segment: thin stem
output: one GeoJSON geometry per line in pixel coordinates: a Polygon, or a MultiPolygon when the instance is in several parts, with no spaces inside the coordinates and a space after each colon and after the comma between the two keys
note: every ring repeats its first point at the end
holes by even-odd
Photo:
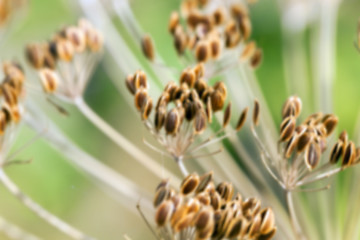
{"type": "Polygon", "coordinates": [[[189,175],[188,171],[185,166],[183,162],[183,158],[181,157],[174,157],[175,160],[183,176],[186,177],[189,175]]]}
{"type": "Polygon", "coordinates": [[[157,176],[160,176],[161,171],[165,171],[165,174],[168,176],[174,177],[173,174],[166,170],[163,170],[163,166],[162,166],[156,162],[146,154],[133,144],[129,141],[112,127],[107,123],[99,116],[84,102],[82,98],[75,98],[74,103],[78,108],[82,114],[98,128],[115,143],[120,147],[126,151],[132,156],[140,163],[142,164],[153,173],[157,176]]]}
{"type": "Polygon", "coordinates": [[[306,239],[304,235],[302,233],[301,227],[298,221],[298,220],[294,206],[293,199],[291,191],[286,191],[286,200],[290,216],[293,229],[297,240],[304,240],[306,239]]]}
{"type": "Polygon", "coordinates": [[[34,235],[29,233],[24,230],[13,224],[1,217],[0,218],[0,232],[4,233],[5,235],[11,239],[18,240],[41,240],[40,238],[34,235]]]}
{"type": "Polygon", "coordinates": [[[38,216],[56,228],[60,231],[72,238],[78,240],[89,240],[93,238],[86,235],[80,231],[71,226],[46,210],[41,206],[35,202],[21,191],[11,180],[1,168],[0,171],[0,181],[10,193],[16,197],[23,204],[38,216]]]}

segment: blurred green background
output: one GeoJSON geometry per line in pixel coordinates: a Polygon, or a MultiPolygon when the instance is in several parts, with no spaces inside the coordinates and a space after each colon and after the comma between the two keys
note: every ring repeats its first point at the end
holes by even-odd
{"type": "MultiPolygon", "coordinates": [[[[23,191],[49,210],[89,234],[100,239],[112,240],[119,239],[126,233],[133,239],[148,239],[149,232],[140,218],[134,213],[136,202],[123,206],[71,165],[57,152],[47,145],[46,141],[38,140],[20,154],[18,159],[33,159],[32,164],[10,167],[6,170],[23,191]]],[[[360,1],[348,0],[342,3],[339,14],[336,44],[336,80],[333,93],[334,111],[340,118],[340,129],[347,128],[351,134],[353,132],[359,108],[360,94],[359,95],[360,55],[353,46],[353,42],[356,38],[357,21],[359,17],[360,1]]],[[[280,120],[279,112],[283,102],[287,97],[284,76],[282,46],[282,38],[279,9],[276,0],[261,0],[250,8],[253,25],[253,37],[264,50],[264,61],[256,73],[271,111],[277,124],[280,120]]],[[[49,106],[45,109],[61,127],[77,144],[114,169],[135,181],[150,192],[154,189],[157,180],[122,150],[117,147],[71,106],[65,106],[70,112],[70,117],[63,117],[49,106]]],[[[79,16],[75,1],[57,0],[48,1],[42,0],[31,0],[26,15],[16,26],[11,36],[1,47],[1,59],[22,59],[24,43],[47,39],[57,29],[63,25],[75,23],[79,16]]],[[[119,95],[100,64],[88,87],[85,99],[100,115],[136,144],[143,146],[141,140],[146,131],[141,124],[139,117],[131,112],[124,100],[124,96],[119,95]]],[[[137,18],[145,30],[152,34],[161,55],[171,64],[176,64],[176,55],[173,49],[171,39],[167,31],[167,22],[170,12],[178,7],[179,1],[159,0],[131,0],[132,7],[137,18]]],[[[24,207],[0,185],[0,215],[29,231],[50,240],[68,239],[24,207]]],[[[36,134],[24,125],[13,149],[20,146],[36,134]]],[[[306,35],[307,54],[310,55],[310,29],[306,35]]],[[[175,168],[171,163],[165,163],[166,167],[175,168]]],[[[0,233],[0,239],[8,239],[0,233]]],[[[119,76],[119,81],[123,81],[123,76],[119,76]]],[[[152,155],[148,149],[141,147],[152,155]]]]}

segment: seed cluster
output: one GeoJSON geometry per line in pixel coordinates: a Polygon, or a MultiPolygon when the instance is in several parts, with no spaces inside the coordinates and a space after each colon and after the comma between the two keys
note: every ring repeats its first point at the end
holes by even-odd
{"type": "MultiPolygon", "coordinates": [[[[252,66],[256,67],[260,64],[262,57],[262,51],[256,47],[255,42],[246,43],[251,36],[252,27],[248,11],[245,6],[227,1],[219,1],[211,0],[207,1],[195,0],[186,0],[182,2],[180,12],[173,12],[170,17],[168,28],[174,39],[174,45],[179,55],[184,55],[186,50],[190,50],[194,55],[198,62],[206,62],[212,59],[218,59],[224,50],[239,47],[242,42],[246,44],[240,58],[243,61],[249,60],[252,66]],[[180,24],[183,19],[186,24],[180,24]]],[[[144,50],[145,56],[149,55],[144,50]]]]}
{"type": "Polygon", "coordinates": [[[82,69],[87,69],[89,65],[93,64],[92,57],[102,49],[103,42],[102,35],[86,20],[80,19],[77,26],[68,26],[55,33],[49,42],[28,44],[26,48],[26,57],[33,68],[37,70],[43,88],[46,93],[53,93],[56,91],[69,95],[83,82],[87,75],[86,71],[82,69]]]}
{"type": "MultiPolygon", "coordinates": [[[[297,125],[297,119],[300,114],[302,106],[301,101],[298,97],[292,95],[284,104],[282,111],[282,122],[280,126],[279,147],[279,153],[282,159],[275,165],[276,171],[282,186],[288,190],[292,190],[298,187],[330,176],[348,167],[358,163],[360,158],[360,148],[356,148],[354,143],[348,139],[348,135],[345,131],[341,133],[336,143],[332,148],[328,161],[321,162],[323,153],[328,149],[327,141],[335,129],[339,119],[334,114],[325,114],[318,112],[310,115],[301,123],[297,125]],[[341,159],[340,167],[336,166],[341,159]]],[[[269,157],[269,154],[264,154],[269,157]]]]}
{"type": "Polygon", "coordinates": [[[271,208],[261,208],[261,204],[259,200],[255,198],[242,199],[242,197],[239,193],[234,196],[234,190],[232,184],[227,182],[222,182],[216,186],[213,180],[213,174],[210,172],[200,177],[195,172],[184,179],[178,192],[169,186],[168,181],[161,182],[157,188],[154,200],[154,205],[156,209],[155,217],[155,221],[158,227],[158,234],[160,239],[175,239],[179,240],[206,239],[271,239],[275,234],[276,230],[274,213],[271,208]]]}
{"type": "Polygon", "coordinates": [[[23,86],[25,79],[24,73],[22,68],[19,64],[12,62],[5,62],[3,65],[4,78],[0,85],[0,93],[2,97],[1,103],[0,120],[0,135],[3,135],[6,129],[6,127],[12,123],[16,123],[20,120],[21,114],[21,99],[24,92],[23,86]]]}
{"type": "MultiPolygon", "coordinates": [[[[172,157],[179,158],[184,157],[186,153],[190,153],[189,149],[196,137],[204,132],[208,125],[212,120],[214,113],[224,108],[227,95],[227,89],[223,82],[217,82],[214,86],[210,86],[202,78],[204,70],[202,64],[199,64],[194,67],[187,68],[181,73],[178,86],[175,82],[169,82],[158,99],[155,106],[152,99],[148,94],[148,84],[146,74],[141,71],[128,75],[126,79],[126,85],[130,93],[134,95],[135,103],[136,108],[140,111],[143,120],[146,126],[159,142],[162,145],[166,148],[172,157]],[[149,117],[153,108],[155,113],[152,121],[149,117]]],[[[225,107],[222,130],[229,124],[231,115],[231,102],[225,107]]],[[[245,109],[241,115],[238,123],[236,129],[240,130],[246,119],[247,109],[245,109]]],[[[200,149],[195,147],[193,150],[200,149]]]]}

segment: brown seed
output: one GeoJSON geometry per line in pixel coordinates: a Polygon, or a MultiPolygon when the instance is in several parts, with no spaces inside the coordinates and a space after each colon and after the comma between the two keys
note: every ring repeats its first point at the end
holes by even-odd
{"type": "Polygon", "coordinates": [[[286,145],[285,149],[285,153],[284,154],[285,158],[290,158],[292,153],[296,146],[298,142],[299,138],[300,137],[296,134],[294,134],[290,139],[286,145]]]}
{"type": "Polygon", "coordinates": [[[259,122],[260,106],[258,101],[256,99],[254,102],[253,117],[253,122],[255,126],[257,126],[259,122]]]}
{"type": "Polygon", "coordinates": [[[261,64],[263,58],[263,54],[261,49],[258,48],[253,55],[250,60],[250,63],[251,67],[256,68],[261,64]]]}
{"type": "Polygon", "coordinates": [[[310,171],[311,170],[313,169],[319,164],[320,160],[321,150],[319,144],[318,144],[314,142],[312,143],[310,143],[305,152],[305,161],[306,165],[310,171]]]}
{"type": "Polygon", "coordinates": [[[181,73],[180,78],[180,84],[187,84],[189,88],[193,88],[196,80],[196,75],[194,70],[192,69],[186,69],[181,73]]]}
{"type": "Polygon", "coordinates": [[[134,75],[130,74],[128,75],[127,76],[125,80],[126,85],[130,93],[133,95],[136,93],[135,83],[134,80],[135,80],[134,75]]]}
{"type": "Polygon", "coordinates": [[[154,121],[156,130],[159,131],[161,129],[165,122],[166,114],[166,109],[162,107],[158,109],[157,110],[155,114],[155,118],[154,121]]]}
{"type": "Polygon", "coordinates": [[[198,79],[195,83],[194,87],[197,92],[199,97],[202,98],[203,94],[208,87],[206,82],[205,80],[200,78],[201,79],[198,79]]]}
{"type": "Polygon", "coordinates": [[[240,60],[244,62],[253,57],[256,51],[256,43],[253,41],[252,41],[248,43],[244,48],[240,57],[240,60]]]}
{"type": "Polygon", "coordinates": [[[206,128],[206,122],[207,118],[206,113],[202,110],[197,112],[194,122],[194,130],[196,134],[201,134],[206,128]]]}
{"type": "Polygon", "coordinates": [[[195,71],[196,81],[197,81],[202,77],[203,77],[205,72],[205,68],[203,63],[200,63],[196,64],[193,68],[194,73],[195,71]]]}
{"type": "Polygon", "coordinates": [[[195,56],[198,62],[205,62],[210,58],[211,54],[211,50],[208,42],[204,40],[201,41],[200,41],[196,44],[195,55],[195,56]]]}
{"type": "Polygon", "coordinates": [[[324,118],[323,123],[326,129],[327,135],[327,136],[331,135],[331,134],[335,128],[338,122],[338,118],[335,116],[331,114],[332,115],[326,115],[324,118]]]}
{"type": "Polygon", "coordinates": [[[211,58],[216,59],[220,56],[221,52],[221,43],[219,38],[212,38],[210,41],[211,58]]]}
{"type": "Polygon", "coordinates": [[[346,131],[344,129],[344,132],[343,130],[339,136],[339,140],[340,140],[345,143],[349,142],[348,141],[348,135],[346,131]]]}
{"type": "Polygon", "coordinates": [[[58,75],[54,71],[50,69],[44,68],[39,71],[39,75],[43,88],[46,93],[53,93],[57,88],[59,81],[58,75]]]}
{"type": "Polygon", "coordinates": [[[9,84],[11,83],[4,82],[1,87],[1,89],[5,102],[11,106],[15,106],[13,105],[17,104],[17,97],[18,97],[15,89],[9,84]]]}
{"type": "Polygon", "coordinates": [[[192,193],[198,186],[199,184],[200,179],[198,175],[199,174],[194,173],[189,175],[183,180],[183,181],[181,185],[180,192],[185,195],[192,193]]]}
{"type": "Polygon", "coordinates": [[[5,111],[0,111],[0,134],[1,136],[4,135],[4,134],[6,127],[7,122],[5,113],[3,112],[5,111]]]}
{"type": "Polygon", "coordinates": [[[214,210],[216,210],[220,209],[221,205],[221,201],[222,203],[220,195],[216,192],[215,192],[210,196],[211,198],[211,206],[212,206],[214,210]]]}
{"type": "Polygon", "coordinates": [[[197,231],[201,231],[210,227],[214,224],[214,213],[211,208],[205,208],[201,210],[200,211],[197,215],[194,222],[194,226],[196,227],[197,231]]]}
{"type": "Polygon", "coordinates": [[[257,239],[258,240],[269,240],[273,238],[275,234],[277,229],[276,228],[275,226],[269,233],[264,235],[260,235],[257,239]]]}
{"type": "Polygon", "coordinates": [[[173,34],[174,34],[176,27],[179,23],[179,19],[180,19],[178,12],[174,11],[175,12],[172,12],[170,16],[168,28],[170,33],[173,34]]]}
{"type": "Polygon", "coordinates": [[[196,190],[196,193],[199,193],[205,191],[206,187],[207,189],[209,185],[212,181],[213,179],[213,172],[212,171],[205,174],[200,177],[200,181],[198,186],[196,190]]]}
{"type": "Polygon", "coordinates": [[[165,121],[165,129],[167,134],[176,134],[178,130],[180,123],[180,116],[178,110],[175,108],[173,108],[167,113],[165,121]]]}
{"type": "Polygon", "coordinates": [[[275,217],[273,212],[271,208],[265,208],[267,209],[263,209],[260,214],[262,219],[261,225],[260,227],[260,231],[262,235],[265,235],[271,232],[275,226],[275,217]]]}
{"type": "Polygon", "coordinates": [[[231,102],[229,102],[225,110],[224,116],[223,119],[223,128],[224,128],[229,124],[231,116],[231,102]]]}
{"type": "Polygon", "coordinates": [[[42,67],[44,63],[45,53],[43,48],[38,44],[28,44],[26,47],[26,55],[27,59],[32,66],[36,69],[38,69],[42,67]]]}
{"type": "Polygon", "coordinates": [[[356,149],[355,145],[351,140],[346,147],[343,158],[342,165],[342,166],[346,167],[352,165],[354,163],[356,155],[356,149]]]}
{"type": "Polygon", "coordinates": [[[184,230],[189,227],[190,227],[194,219],[195,213],[191,213],[186,215],[177,222],[173,227],[173,229],[175,233],[179,233],[180,231],[184,230]]]}
{"type": "Polygon", "coordinates": [[[313,138],[312,134],[311,134],[307,132],[306,132],[302,134],[301,135],[299,138],[297,145],[297,152],[299,153],[304,151],[310,143],[311,142],[313,138]]]}
{"type": "Polygon", "coordinates": [[[210,95],[210,97],[212,108],[212,110],[215,112],[221,110],[223,107],[225,102],[225,98],[224,98],[222,93],[219,91],[214,90],[210,95]]]}
{"type": "Polygon", "coordinates": [[[219,81],[221,82],[217,82],[214,86],[214,88],[213,86],[214,90],[219,91],[225,100],[227,96],[227,89],[225,84],[223,83],[225,82],[219,81]]]}
{"type": "Polygon", "coordinates": [[[158,208],[155,215],[155,221],[159,227],[161,227],[165,225],[170,219],[173,213],[174,207],[174,205],[172,201],[168,200],[161,203],[161,204],[158,208]]]}
{"type": "Polygon", "coordinates": [[[148,88],[147,77],[147,76],[143,71],[139,70],[134,74],[134,85],[136,90],[140,88],[144,88],[146,89],[148,88]]]}
{"type": "Polygon", "coordinates": [[[175,30],[174,37],[174,45],[176,50],[179,55],[183,55],[184,51],[185,52],[188,42],[188,38],[186,34],[184,32],[181,26],[182,25],[178,25],[175,30]]]}
{"type": "Polygon", "coordinates": [[[211,204],[211,198],[209,194],[210,193],[204,192],[201,193],[196,195],[196,199],[203,205],[208,206],[211,204]]]}
{"type": "Polygon", "coordinates": [[[216,190],[219,194],[221,198],[225,200],[226,202],[231,200],[233,196],[234,190],[232,184],[227,182],[222,182],[217,186],[216,190]]]}
{"type": "Polygon", "coordinates": [[[157,190],[155,194],[154,201],[153,203],[155,208],[159,206],[162,203],[169,198],[170,190],[168,187],[162,186],[164,187],[161,187],[157,190]]]}
{"type": "Polygon", "coordinates": [[[244,125],[246,121],[247,115],[249,109],[247,106],[242,112],[239,118],[238,122],[236,126],[236,131],[240,131],[241,129],[244,125]]]}
{"type": "Polygon", "coordinates": [[[147,120],[152,110],[153,105],[152,100],[149,96],[143,106],[142,111],[142,118],[143,120],[147,120]]]}
{"type": "Polygon", "coordinates": [[[252,239],[260,235],[261,220],[261,215],[259,214],[257,214],[254,218],[250,224],[249,230],[248,231],[248,235],[249,239],[252,239]]]}
{"type": "Polygon", "coordinates": [[[225,233],[226,238],[232,239],[233,238],[237,238],[242,236],[242,230],[244,230],[243,218],[239,217],[237,218],[232,219],[227,229],[226,234],[225,233]]]}
{"type": "Polygon", "coordinates": [[[148,97],[148,94],[146,89],[144,88],[139,88],[141,89],[137,89],[134,99],[136,108],[139,110],[137,111],[141,111],[141,110],[145,104],[148,97]]]}
{"type": "Polygon", "coordinates": [[[206,104],[206,108],[205,108],[207,119],[207,120],[210,124],[212,121],[212,107],[210,98],[208,98],[206,104]]]}
{"type": "Polygon", "coordinates": [[[64,61],[68,62],[72,60],[74,53],[74,48],[71,42],[67,40],[65,40],[61,39],[63,40],[58,40],[56,43],[56,51],[59,58],[64,61]]]}
{"type": "Polygon", "coordinates": [[[86,37],[84,32],[81,28],[75,27],[67,27],[65,31],[66,37],[72,44],[73,46],[75,51],[79,53],[84,51],[86,47],[86,37]]]}
{"type": "Polygon", "coordinates": [[[103,45],[103,38],[102,34],[97,31],[98,30],[92,29],[88,32],[87,37],[87,42],[88,46],[92,52],[96,52],[100,51],[103,45]]]}
{"type": "Polygon", "coordinates": [[[296,119],[292,116],[288,116],[290,117],[285,118],[281,124],[280,129],[280,141],[288,141],[292,136],[295,130],[296,123],[296,119]]]}
{"type": "Polygon", "coordinates": [[[338,140],[333,147],[331,151],[330,157],[330,161],[329,162],[333,164],[336,164],[339,160],[343,153],[343,142],[340,140],[338,140]]]}
{"type": "Polygon", "coordinates": [[[144,35],[141,41],[141,47],[144,55],[148,60],[153,61],[155,57],[155,53],[154,46],[153,42],[150,36],[148,35],[144,35]]]}
{"type": "Polygon", "coordinates": [[[252,27],[251,22],[249,17],[243,17],[239,25],[240,29],[241,32],[244,38],[244,40],[248,40],[251,35],[252,29],[252,27]]]}
{"type": "Polygon", "coordinates": [[[220,7],[216,9],[213,14],[214,24],[216,25],[220,25],[224,23],[226,15],[225,11],[227,11],[222,7],[220,7]]]}

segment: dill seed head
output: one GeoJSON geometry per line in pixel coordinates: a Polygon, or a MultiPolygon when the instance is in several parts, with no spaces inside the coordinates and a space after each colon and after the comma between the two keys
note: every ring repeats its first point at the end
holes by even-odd
{"type": "Polygon", "coordinates": [[[274,235],[276,231],[275,220],[275,216],[271,208],[261,208],[261,204],[259,200],[255,198],[248,198],[243,200],[242,196],[238,192],[235,196],[233,187],[231,183],[223,182],[216,186],[213,180],[213,173],[211,172],[199,177],[197,173],[189,174],[183,181],[180,187],[180,191],[177,191],[168,185],[161,183],[161,187],[157,189],[154,200],[154,204],[156,209],[155,218],[155,222],[157,226],[156,232],[159,238],[164,240],[171,239],[188,240],[199,239],[271,239],[274,235]]]}

